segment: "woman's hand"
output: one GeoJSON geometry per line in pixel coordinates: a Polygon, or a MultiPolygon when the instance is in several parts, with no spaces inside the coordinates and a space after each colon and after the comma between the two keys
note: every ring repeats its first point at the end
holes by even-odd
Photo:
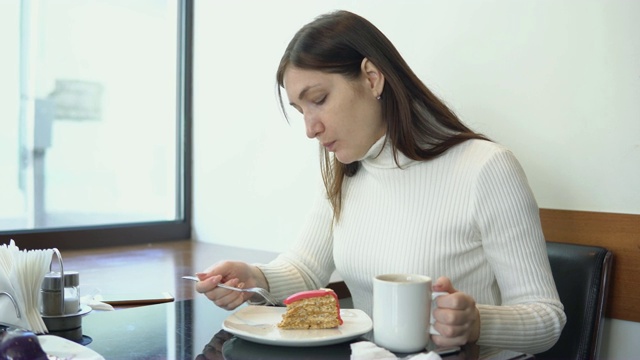
{"type": "Polygon", "coordinates": [[[442,335],[431,335],[432,342],[439,347],[460,346],[470,343],[474,343],[478,340],[480,333],[480,316],[474,299],[469,295],[465,293],[457,291],[452,285],[450,279],[446,277],[439,277],[432,286],[432,291],[446,292],[450,294],[436,297],[437,307],[433,312],[435,320],[434,328],[442,335]]]}
{"type": "MultiPolygon", "coordinates": [[[[224,261],[214,265],[202,272],[195,275],[201,280],[196,283],[195,290],[204,295],[218,306],[228,310],[233,310],[251,298],[254,294],[229,290],[217,287],[220,283],[239,288],[257,287],[267,288],[267,283],[266,279],[260,270],[256,267],[243,262],[229,261],[224,261]]],[[[255,298],[259,301],[262,299],[255,298]]]]}

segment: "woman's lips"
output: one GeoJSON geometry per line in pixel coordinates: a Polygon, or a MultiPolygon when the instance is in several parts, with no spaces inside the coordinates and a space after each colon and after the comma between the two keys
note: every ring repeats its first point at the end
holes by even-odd
{"type": "Polygon", "coordinates": [[[322,145],[329,151],[334,151],[334,149],[336,141],[332,141],[332,142],[323,143],[322,145]]]}

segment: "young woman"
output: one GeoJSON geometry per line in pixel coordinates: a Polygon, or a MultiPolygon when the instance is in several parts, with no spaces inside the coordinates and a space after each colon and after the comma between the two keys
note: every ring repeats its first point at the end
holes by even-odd
{"type": "MultiPolygon", "coordinates": [[[[350,12],[338,11],[321,16],[299,30],[287,47],[277,72],[279,90],[284,89],[290,105],[303,115],[307,136],[320,142],[322,173],[325,187],[303,229],[302,235],[291,249],[270,263],[254,265],[229,261],[216,264],[201,274],[196,288],[219,306],[232,310],[247,300],[249,296],[214,287],[220,282],[240,286],[261,286],[282,299],[295,292],[326,286],[335,269],[349,287],[355,307],[372,314],[372,277],[384,273],[418,273],[438,278],[433,289],[451,294],[437,298],[436,329],[443,335],[431,337],[436,345],[447,346],[474,343],[533,353],[544,351],[556,342],[566,321],[550,269],[536,203],[521,166],[510,151],[471,130],[418,79],[389,40],[370,22],[350,12]]],[[[281,106],[286,106],[280,90],[281,106]]]]}

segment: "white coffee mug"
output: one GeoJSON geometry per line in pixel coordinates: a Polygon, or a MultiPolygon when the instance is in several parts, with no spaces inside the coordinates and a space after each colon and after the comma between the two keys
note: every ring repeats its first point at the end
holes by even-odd
{"type": "Polygon", "coordinates": [[[448,294],[443,292],[432,292],[432,279],[427,276],[411,274],[386,274],[375,276],[373,286],[373,306],[374,342],[378,345],[395,352],[409,353],[423,350],[428,346],[430,334],[440,335],[432,326],[435,321],[433,314],[435,299],[439,296],[448,294]]]}

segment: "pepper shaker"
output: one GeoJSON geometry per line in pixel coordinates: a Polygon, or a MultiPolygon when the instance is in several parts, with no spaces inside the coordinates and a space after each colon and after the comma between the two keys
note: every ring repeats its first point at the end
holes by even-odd
{"type": "Polygon", "coordinates": [[[61,274],[58,272],[51,272],[45,275],[41,288],[41,314],[47,316],[54,316],[69,315],[77,313],[80,309],[79,277],[79,273],[75,271],[65,271],[61,279],[61,274]]]}

